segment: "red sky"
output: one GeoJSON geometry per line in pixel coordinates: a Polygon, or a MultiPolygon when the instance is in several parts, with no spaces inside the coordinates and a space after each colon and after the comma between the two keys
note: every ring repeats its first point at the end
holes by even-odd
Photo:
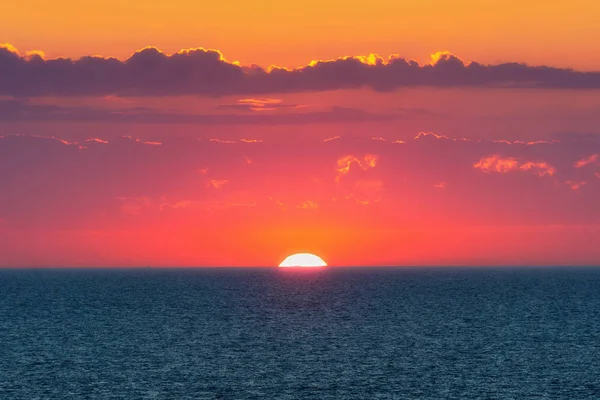
{"type": "Polygon", "coordinates": [[[112,2],[75,11],[64,0],[42,18],[43,4],[26,14],[18,3],[9,4],[10,21],[2,21],[0,60],[0,266],[133,266],[275,265],[292,252],[314,252],[332,265],[555,265],[600,263],[600,111],[600,60],[587,44],[600,33],[589,18],[597,2],[572,0],[568,9],[540,3],[497,2],[427,2],[433,9],[375,1],[370,9],[349,2],[340,14],[338,2],[308,3],[306,8],[321,11],[292,21],[285,17],[299,12],[294,6],[263,2],[263,24],[250,23],[256,8],[226,15],[226,5],[212,5],[203,13],[192,13],[196,3],[187,4],[188,13],[166,11],[157,1],[143,8],[112,2]]]}

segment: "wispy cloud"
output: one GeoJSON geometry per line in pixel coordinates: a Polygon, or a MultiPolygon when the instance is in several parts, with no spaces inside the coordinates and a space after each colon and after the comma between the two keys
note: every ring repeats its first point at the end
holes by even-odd
{"type": "Polygon", "coordinates": [[[267,139],[261,144],[244,143],[237,139],[228,144],[217,141],[160,137],[91,137],[77,142],[67,138],[24,134],[0,137],[0,163],[7,174],[0,174],[0,216],[25,224],[81,224],[94,222],[100,213],[114,224],[121,218],[137,223],[166,214],[159,218],[170,218],[221,209],[235,209],[237,213],[255,213],[256,218],[270,217],[275,210],[292,214],[303,209],[319,211],[313,215],[358,212],[371,206],[394,221],[472,219],[482,218],[489,223],[502,217],[546,221],[557,218],[572,221],[595,218],[595,198],[600,195],[600,173],[592,168],[576,167],[577,162],[600,152],[600,137],[580,139],[541,145],[511,145],[489,141],[466,141],[437,138],[430,135],[398,145],[391,140],[362,140],[344,136],[323,144],[323,138],[267,139]],[[158,139],[163,146],[144,144],[158,139]]]}
{"type": "Polygon", "coordinates": [[[498,155],[491,155],[480,159],[473,167],[487,173],[491,172],[504,173],[514,171],[533,171],[540,176],[553,176],[556,170],[546,162],[520,161],[512,157],[502,157],[498,155]]]}
{"type": "Polygon", "coordinates": [[[577,190],[583,186],[587,184],[587,182],[585,181],[574,181],[570,180],[565,182],[572,190],[577,190]]]}
{"type": "Polygon", "coordinates": [[[223,180],[225,179],[220,180],[216,179],[211,179],[207,184],[208,187],[212,187],[216,189],[220,189],[226,184],[230,181],[228,180],[223,180]]]}
{"type": "Polygon", "coordinates": [[[599,154],[593,154],[588,157],[579,160],[575,162],[574,166],[577,168],[580,168],[593,163],[598,163],[599,154]]]}
{"type": "Polygon", "coordinates": [[[378,157],[373,154],[367,154],[361,159],[353,155],[349,155],[342,157],[337,160],[337,169],[338,174],[337,179],[339,180],[341,176],[349,173],[352,164],[356,164],[360,168],[365,171],[376,166],[378,157]]]}
{"type": "MultiPolygon", "coordinates": [[[[358,109],[335,106],[316,111],[296,112],[288,107],[289,112],[274,113],[254,113],[250,114],[238,113],[190,113],[168,112],[163,110],[143,107],[136,107],[113,109],[108,109],[96,107],[75,107],[41,104],[29,100],[0,100],[0,122],[97,122],[130,123],[181,124],[214,125],[234,125],[243,124],[266,125],[298,125],[320,123],[332,123],[361,121],[392,121],[405,119],[411,116],[392,113],[373,113],[358,109]]],[[[239,107],[227,107],[232,111],[240,111],[239,107]]],[[[248,104],[241,104],[243,109],[248,104]]]]}

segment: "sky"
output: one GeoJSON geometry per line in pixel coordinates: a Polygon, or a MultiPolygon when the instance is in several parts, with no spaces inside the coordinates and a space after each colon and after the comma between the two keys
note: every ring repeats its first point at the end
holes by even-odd
{"type": "Polygon", "coordinates": [[[600,38],[600,27],[594,20],[600,9],[597,1],[423,1],[411,3],[393,1],[217,2],[209,4],[187,1],[57,1],[14,2],[4,5],[0,25],[0,124],[0,266],[272,266],[297,251],[318,254],[330,265],[598,265],[600,257],[600,55],[589,46],[600,38]]]}

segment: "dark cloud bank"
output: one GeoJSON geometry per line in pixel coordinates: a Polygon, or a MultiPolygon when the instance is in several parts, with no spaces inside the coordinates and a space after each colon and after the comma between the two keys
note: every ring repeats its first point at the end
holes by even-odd
{"type": "Polygon", "coordinates": [[[545,66],[532,66],[516,63],[485,65],[474,62],[466,64],[451,53],[438,54],[432,64],[422,65],[399,57],[391,59],[351,57],[334,60],[314,62],[309,65],[291,70],[275,67],[268,70],[258,66],[242,66],[226,61],[217,50],[192,49],[169,55],[152,48],[140,50],[124,61],[113,58],[85,57],[75,60],[63,58],[45,59],[36,54],[23,56],[10,47],[0,47],[0,96],[96,96],[107,95],[134,96],[197,95],[210,96],[243,95],[348,89],[365,87],[378,91],[391,91],[402,87],[421,86],[448,87],[493,87],[571,89],[600,89],[600,72],[584,72],[545,66]]]}

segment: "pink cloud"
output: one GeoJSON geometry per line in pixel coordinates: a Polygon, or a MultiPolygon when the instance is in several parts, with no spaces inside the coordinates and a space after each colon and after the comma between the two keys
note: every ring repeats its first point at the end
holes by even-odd
{"type": "Polygon", "coordinates": [[[211,142],[227,144],[232,144],[236,143],[236,141],[230,140],[223,140],[215,138],[212,138],[208,140],[211,142]]]}
{"type": "Polygon", "coordinates": [[[223,180],[211,179],[207,185],[208,187],[212,187],[216,189],[220,189],[226,184],[230,181],[228,180],[223,180]]]}
{"type": "Polygon", "coordinates": [[[170,203],[166,202],[162,203],[159,208],[161,212],[162,211],[167,208],[178,209],[184,209],[193,207],[194,203],[193,201],[187,200],[182,200],[174,203],[170,203]]]}
{"type": "MultiPolygon", "coordinates": [[[[145,141],[139,138],[134,139],[132,136],[128,135],[124,135],[120,137],[128,140],[132,140],[136,143],[143,144],[143,145],[160,146],[164,143],[161,142],[153,141],[145,141]]],[[[94,142],[98,142],[99,141],[94,140],[94,142]]]]}
{"type": "Polygon", "coordinates": [[[285,203],[282,202],[270,196],[269,195],[269,200],[273,202],[280,207],[282,207],[282,208],[286,206],[285,203]]]}
{"type": "Polygon", "coordinates": [[[366,154],[362,160],[353,155],[348,155],[341,158],[337,160],[337,165],[338,179],[343,175],[347,174],[350,170],[352,164],[354,163],[358,165],[362,170],[367,170],[376,166],[378,158],[375,154],[366,154]]]}
{"type": "Polygon", "coordinates": [[[143,141],[139,139],[136,139],[136,142],[148,145],[159,146],[163,145],[163,143],[162,142],[152,141],[143,141]]]}
{"type": "Polygon", "coordinates": [[[317,203],[311,200],[303,202],[300,206],[299,204],[298,208],[305,209],[309,209],[313,210],[318,208],[319,207],[317,203]]]}
{"type": "Polygon", "coordinates": [[[587,182],[585,181],[572,181],[571,180],[564,182],[573,190],[577,190],[583,186],[587,184],[587,182]]]}
{"type": "Polygon", "coordinates": [[[553,176],[556,170],[546,162],[527,162],[520,165],[519,169],[527,171],[528,170],[535,170],[539,176],[544,176],[546,175],[553,176]]]}
{"type": "Polygon", "coordinates": [[[555,170],[552,166],[545,162],[531,162],[533,161],[522,162],[512,157],[502,157],[499,155],[493,155],[491,156],[481,158],[478,162],[473,165],[474,168],[482,170],[484,172],[493,172],[504,173],[512,171],[526,171],[533,170],[538,176],[554,176],[555,170]]]}
{"type": "Polygon", "coordinates": [[[599,154],[593,154],[588,157],[579,160],[575,162],[574,167],[576,168],[580,168],[589,164],[596,163],[598,163],[599,154]]]}
{"type": "Polygon", "coordinates": [[[223,140],[216,138],[212,138],[208,140],[211,142],[225,144],[247,143],[261,143],[264,141],[256,139],[251,139],[243,138],[239,140],[223,140]]]}
{"type": "Polygon", "coordinates": [[[510,141],[502,139],[503,140],[494,140],[491,142],[496,143],[501,143],[511,145],[529,145],[527,146],[546,144],[553,144],[560,143],[560,141],[558,140],[549,140],[525,141],[516,140],[514,141],[510,141]]]}
{"type": "Polygon", "coordinates": [[[419,139],[428,137],[432,137],[436,139],[451,139],[447,136],[443,135],[439,135],[432,132],[420,132],[413,138],[415,139],[419,139]]]}
{"type": "Polygon", "coordinates": [[[104,144],[108,144],[108,142],[107,140],[103,140],[99,138],[91,138],[84,141],[87,142],[94,142],[104,144]]]}

